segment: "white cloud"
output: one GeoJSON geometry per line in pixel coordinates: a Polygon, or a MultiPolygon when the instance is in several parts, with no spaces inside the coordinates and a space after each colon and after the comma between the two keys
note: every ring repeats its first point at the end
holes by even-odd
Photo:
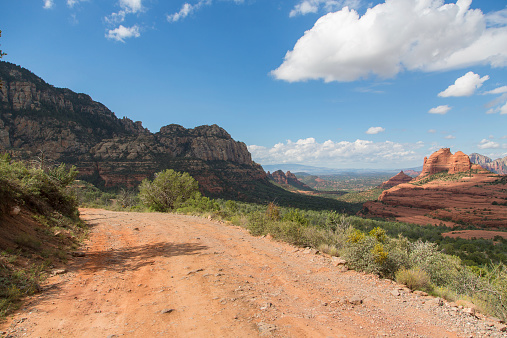
{"type": "Polygon", "coordinates": [[[499,148],[500,146],[500,144],[496,142],[485,139],[484,139],[476,146],[480,149],[488,149],[499,148]]]}
{"type": "Polygon", "coordinates": [[[301,0],[291,11],[289,14],[290,17],[301,15],[305,15],[311,13],[317,13],[322,6],[327,12],[338,10],[346,6],[353,9],[359,8],[361,4],[361,0],[301,0]]]}
{"type": "MultiPolygon", "coordinates": [[[[186,3],[183,5],[179,12],[173,14],[167,15],[167,20],[171,22],[176,22],[187,17],[189,15],[200,8],[205,5],[211,5],[212,1],[213,0],[202,0],[197,3],[198,4],[193,5],[186,3]]],[[[236,1],[234,1],[238,3],[240,2],[236,1]]]]}
{"type": "Polygon", "coordinates": [[[489,108],[486,113],[487,114],[493,114],[498,113],[503,114],[507,114],[507,91],[503,92],[504,89],[507,89],[507,85],[486,93],[491,94],[496,94],[500,93],[504,93],[498,97],[485,105],[486,108],[489,108]]]}
{"type": "Polygon", "coordinates": [[[486,16],[487,23],[491,26],[499,26],[506,25],[507,23],[507,7],[506,9],[491,13],[486,16]]]}
{"type": "Polygon", "coordinates": [[[449,86],[446,90],[439,93],[438,96],[443,97],[453,97],[470,96],[474,94],[475,90],[481,87],[483,83],[489,79],[489,76],[487,75],[481,78],[479,75],[474,73],[470,71],[463,76],[457,79],[454,84],[449,86]]]}
{"type": "Polygon", "coordinates": [[[503,87],[499,87],[493,90],[485,92],[484,94],[500,94],[507,93],[507,86],[501,86],[503,87]]]}
{"type": "Polygon", "coordinates": [[[120,0],[119,3],[120,7],[126,11],[128,13],[136,13],[141,11],[143,7],[142,4],[142,0],[120,0]]]}
{"type": "Polygon", "coordinates": [[[334,81],[353,81],[374,74],[381,77],[392,77],[404,70],[434,71],[461,68],[479,64],[489,64],[494,67],[507,67],[507,28],[505,24],[498,26],[486,26],[487,18],[479,9],[470,9],[471,0],[459,0],[455,3],[443,4],[443,0],[386,0],[386,2],[369,9],[361,17],[355,10],[345,7],[339,11],[322,16],[297,42],[292,51],[287,52],[283,64],[270,73],[275,77],[289,82],[322,79],[327,82],[334,81]]]}
{"type": "Polygon", "coordinates": [[[70,8],[72,8],[77,4],[81,2],[85,2],[89,0],[67,0],[67,6],[70,8]]]}
{"type": "Polygon", "coordinates": [[[505,103],[502,107],[501,106],[499,111],[501,115],[507,114],[507,103],[505,103]]]}
{"type": "Polygon", "coordinates": [[[385,131],[385,128],[379,127],[370,127],[366,132],[366,134],[370,134],[371,135],[380,133],[385,131]]]}
{"type": "MultiPolygon", "coordinates": [[[[120,11],[113,13],[105,18],[105,21],[110,24],[114,25],[125,21],[126,14],[135,14],[139,12],[143,11],[142,0],[119,0],[120,11]]],[[[67,0],[70,1],[76,2],[78,0],[67,0]]]]}
{"type": "Polygon", "coordinates": [[[270,148],[254,145],[247,146],[253,158],[256,162],[264,164],[287,163],[298,163],[328,165],[336,165],[359,164],[384,162],[387,165],[391,165],[397,161],[404,161],[419,160],[421,157],[413,150],[421,148],[424,144],[402,144],[389,141],[375,143],[371,141],[359,140],[352,142],[343,141],[339,142],[334,142],[329,140],[319,144],[314,138],[307,138],[293,142],[289,140],[285,143],[279,143],[270,148]]]}
{"type": "Polygon", "coordinates": [[[437,131],[434,129],[430,129],[429,128],[428,133],[435,134],[437,131]]]}
{"type": "Polygon", "coordinates": [[[54,1],[52,0],[46,0],[42,1],[44,2],[43,8],[46,9],[50,9],[54,7],[54,1]]]}
{"type": "Polygon", "coordinates": [[[114,29],[108,31],[106,35],[107,38],[122,42],[125,42],[124,39],[129,38],[136,37],[136,38],[140,36],[139,27],[135,25],[131,27],[125,27],[121,24],[120,26],[114,29]]]}
{"type": "Polygon", "coordinates": [[[428,112],[428,113],[433,114],[439,114],[443,115],[447,113],[447,112],[451,110],[451,109],[452,108],[447,105],[440,105],[440,106],[433,108],[431,108],[428,112]]]}
{"type": "Polygon", "coordinates": [[[447,135],[443,138],[448,139],[455,139],[456,137],[452,135],[447,135]]]}

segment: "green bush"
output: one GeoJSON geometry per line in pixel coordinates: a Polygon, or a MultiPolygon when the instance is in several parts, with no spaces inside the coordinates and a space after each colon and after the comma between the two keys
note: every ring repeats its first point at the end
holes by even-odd
{"type": "Polygon", "coordinates": [[[171,169],[168,169],[156,174],[154,180],[150,181],[147,179],[143,180],[139,188],[140,192],[139,196],[143,204],[155,211],[164,212],[177,208],[183,205],[184,202],[192,198],[197,198],[200,194],[198,188],[198,182],[187,173],[183,173],[177,172],[171,169]]]}
{"type": "Polygon", "coordinates": [[[12,161],[8,155],[5,154],[0,156],[0,213],[4,212],[12,204],[23,205],[35,211],[48,215],[54,211],[59,212],[70,217],[77,217],[77,202],[75,197],[67,187],[75,179],[77,172],[75,167],[68,168],[63,164],[45,170],[27,167],[25,164],[19,161],[12,161]]]}
{"type": "Polygon", "coordinates": [[[395,277],[397,282],[405,285],[412,290],[416,290],[429,291],[431,287],[430,277],[426,271],[422,270],[418,267],[414,267],[416,268],[406,269],[404,268],[397,271],[395,277]]]}
{"type": "Polygon", "coordinates": [[[436,243],[417,241],[411,245],[410,260],[412,266],[417,266],[428,273],[433,284],[440,286],[449,285],[456,279],[462,266],[459,257],[448,255],[438,251],[436,243]]]}

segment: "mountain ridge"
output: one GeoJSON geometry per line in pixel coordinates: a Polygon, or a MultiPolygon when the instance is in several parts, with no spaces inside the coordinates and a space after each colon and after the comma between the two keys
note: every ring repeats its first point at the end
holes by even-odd
{"type": "Polygon", "coordinates": [[[161,128],[159,132],[153,133],[143,127],[140,121],[135,122],[125,117],[120,119],[102,103],[94,101],[89,95],[74,92],[68,89],[54,87],[28,70],[11,63],[0,61],[0,78],[4,84],[0,92],[0,149],[8,152],[15,158],[30,160],[41,155],[49,160],[77,165],[81,177],[104,187],[122,186],[127,187],[137,185],[142,179],[152,177],[155,172],[168,168],[188,172],[198,180],[203,190],[209,194],[226,193],[237,195],[242,188],[257,183],[268,184],[266,175],[261,167],[252,160],[245,144],[234,140],[226,131],[217,125],[201,126],[189,129],[173,124],[161,128]]]}

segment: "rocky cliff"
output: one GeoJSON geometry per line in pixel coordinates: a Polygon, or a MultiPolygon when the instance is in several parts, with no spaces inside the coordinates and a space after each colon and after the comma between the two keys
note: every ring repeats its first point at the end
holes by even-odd
{"type": "Polygon", "coordinates": [[[442,148],[432,154],[429,158],[425,157],[424,160],[423,169],[421,173],[416,179],[420,179],[430,175],[445,171],[449,174],[456,174],[454,173],[469,171],[471,168],[471,163],[469,157],[465,154],[463,152],[459,151],[454,154],[451,153],[449,148],[442,148]]]}
{"type": "Polygon", "coordinates": [[[507,157],[497,159],[493,161],[492,159],[486,156],[474,153],[470,155],[471,162],[479,165],[485,169],[501,175],[507,175],[507,157]]]}
{"type": "Polygon", "coordinates": [[[17,158],[31,160],[41,154],[48,160],[76,165],[82,178],[103,186],[134,186],[143,179],[152,176],[155,172],[168,168],[188,172],[198,180],[203,191],[212,195],[225,194],[231,196],[241,196],[247,191],[259,184],[269,184],[266,175],[261,167],[253,162],[245,144],[234,140],[225,130],[216,125],[187,129],[175,124],[162,127],[158,133],[152,133],[143,127],[141,122],[134,122],[127,118],[118,119],[105,105],[92,100],[90,96],[51,86],[29,71],[10,63],[0,61],[0,79],[4,82],[0,92],[0,151],[7,151],[17,158]]]}
{"type": "Polygon", "coordinates": [[[271,174],[268,170],[267,176],[274,181],[284,187],[290,189],[304,190],[308,191],[313,190],[312,188],[300,181],[298,179],[294,174],[289,171],[285,174],[281,169],[276,171],[271,174]]]}

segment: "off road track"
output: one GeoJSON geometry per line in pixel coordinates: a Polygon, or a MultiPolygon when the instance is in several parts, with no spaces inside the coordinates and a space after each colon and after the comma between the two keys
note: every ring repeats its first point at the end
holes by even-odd
{"type": "Polygon", "coordinates": [[[263,336],[286,337],[440,337],[499,336],[503,334],[490,322],[465,313],[435,298],[413,294],[394,282],[334,266],[332,258],[263,237],[254,237],[242,228],[202,218],[172,214],[115,212],[96,209],[81,209],[82,218],[90,225],[90,237],[81,250],[85,256],[72,258],[65,271],[56,271],[43,287],[43,292],[27,299],[21,309],[0,326],[4,336],[11,337],[253,337],[263,336]]]}

